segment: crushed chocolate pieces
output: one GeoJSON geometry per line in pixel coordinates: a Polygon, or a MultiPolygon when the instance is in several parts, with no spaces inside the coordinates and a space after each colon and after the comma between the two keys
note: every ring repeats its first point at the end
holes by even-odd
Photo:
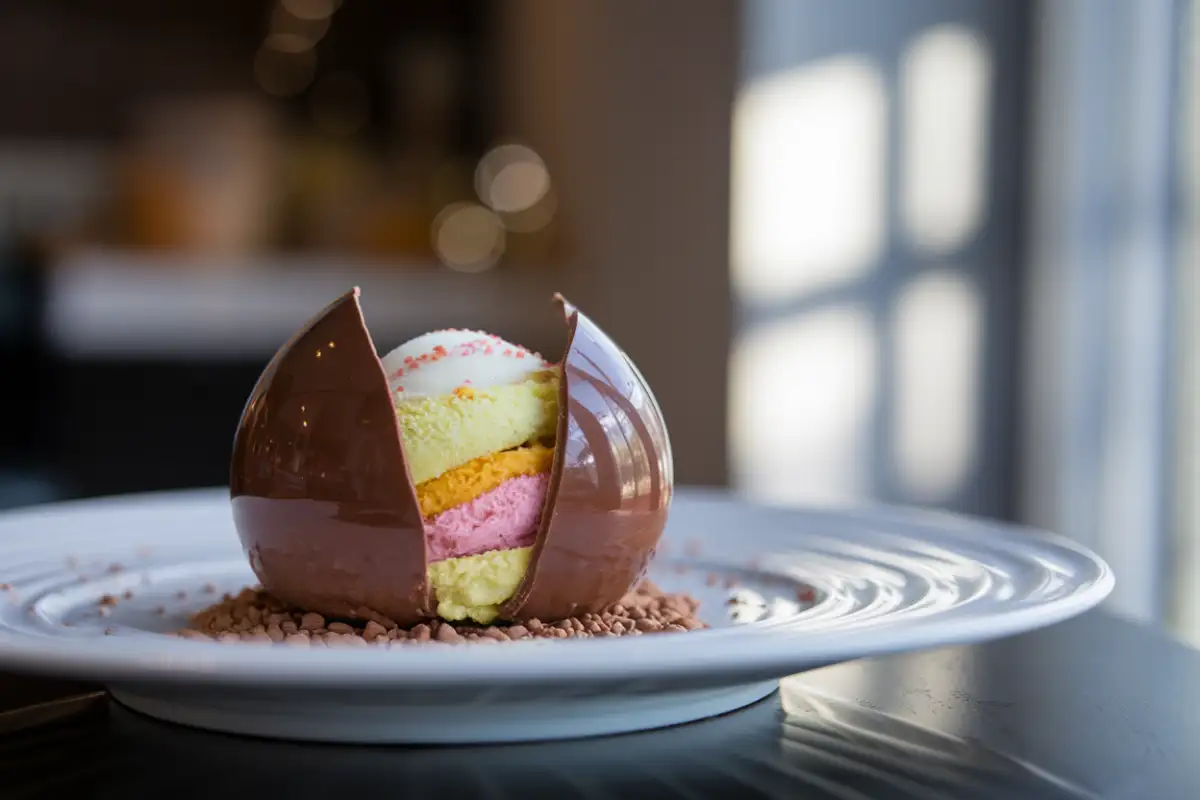
{"type": "Polygon", "coordinates": [[[179,637],[222,642],[276,643],[303,648],[374,648],[397,649],[422,642],[489,644],[535,639],[592,638],[686,632],[709,627],[695,615],[700,603],[689,595],[665,593],[648,581],[605,611],[547,623],[534,618],[520,623],[484,626],[435,620],[406,629],[387,618],[359,608],[351,621],[328,621],[320,614],[292,609],[259,588],[247,588],[235,596],[226,594],[224,600],[192,616],[190,628],[175,632],[179,637]]]}

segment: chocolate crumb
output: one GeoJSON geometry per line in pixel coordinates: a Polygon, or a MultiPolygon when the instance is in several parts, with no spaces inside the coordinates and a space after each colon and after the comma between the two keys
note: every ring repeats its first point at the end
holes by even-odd
{"type": "Polygon", "coordinates": [[[127,589],[122,595],[123,599],[129,600],[133,598],[134,594],[132,590],[127,589]]]}
{"type": "Polygon", "coordinates": [[[452,625],[441,625],[438,630],[436,637],[437,641],[449,643],[454,643],[459,641],[463,638],[455,629],[452,625]]]}
{"type": "Polygon", "coordinates": [[[180,600],[185,600],[187,597],[187,592],[184,590],[180,590],[176,592],[176,598],[180,600]]]}
{"type": "Polygon", "coordinates": [[[206,583],[202,588],[203,594],[215,594],[217,590],[215,585],[211,583],[206,583]]]}
{"type": "Polygon", "coordinates": [[[107,567],[106,572],[113,574],[121,573],[124,569],[123,565],[116,563],[112,563],[107,567]]]}
{"type": "Polygon", "coordinates": [[[0,583],[0,591],[5,592],[11,591],[12,587],[9,583],[0,583]]]}
{"type": "Polygon", "coordinates": [[[647,580],[606,611],[546,623],[537,619],[511,624],[480,625],[434,620],[403,629],[390,619],[361,608],[347,621],[328,621],[320,614],[290,608],[258,587],[247,588],[192,616],[189,628],[176,633],[181,637],[226,642],[279,643],[299,647],[313,647],[401,649],[408,645],[432,641],[445,644],[492,644],[534,639],[557,639],[652,635],[693,631],[709,627],[695,614],[700,602],[687,595],[666,593],[647,580]]]}
{"type": "Polygon", "coordinates": [[[398,627],[395,621],[386,616],[366,607],[358,607],[354,613],[354,618],[374,622],[389,630],[398,627]]]}

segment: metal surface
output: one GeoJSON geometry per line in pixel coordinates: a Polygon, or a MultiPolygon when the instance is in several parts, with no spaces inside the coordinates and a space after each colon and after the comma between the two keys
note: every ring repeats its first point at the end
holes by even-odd
{"type": "Polygon", "coordinates": [[[285,744],[203,733],[152,721],[116,706],[80,705],[75,715],[0,735],[0,784],[7,799],[81,795],[96,798],[319,797],[338,796],[630,798],[962,798],[1076,798],[1186,800],[1200,793],[1200,767],[1194,755],[1200,736],[1200,654],[1157,633],[1096,611],[1079,618],[1035,633],[974,647],[962,647],[846,664],[787,679],[781,693],[740,712],[663,731],[560,743],[462,748],[374,748],[285,744]]]}

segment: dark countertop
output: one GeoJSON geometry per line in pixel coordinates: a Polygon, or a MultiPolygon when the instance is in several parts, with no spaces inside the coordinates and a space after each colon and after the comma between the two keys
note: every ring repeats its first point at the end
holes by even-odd
{"type": "Polygon", "coordinates": [[[326,797],[787,798],[1133,798],[1184,800],[1200,796],[1200,654],[1158,633],[1098,612],[1034,633],[981,645],[852,662],[789,678],[777,694],[745,710],[714,719],[657,732],[556,743],[458,748],[380,748],[300,745],[202,733],[145,719],[81,688],[5,676],[0,683],[0,779],[2,797],[82,796],[99,798],[326,797]],[[55,696],[73,699],[44,703],[55,696]]]}

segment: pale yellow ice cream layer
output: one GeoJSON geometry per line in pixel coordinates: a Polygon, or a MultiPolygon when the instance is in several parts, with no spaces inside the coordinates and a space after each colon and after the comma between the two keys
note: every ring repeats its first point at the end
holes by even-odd
{"type": "Polygon", "coordinates": [[[492,551],[477,555],[443,560],[429,564],[428,577],[437,601],[437,614],[443,619],[453,621],[472,620],[480,624],[490,624],[497,619],[500,606],[514,594],[528,567],[532,547],[492,551]]]}
{"type": "Polygon", "coordinates": [[[414,484],[420,484],[477,458],[532,442],[554,437],[558,418],[558,378],[556,372],[544,372],[527,381],[480,390],[462,388],[449,395],[403,401],[397,404],[397,413],[414,484]]]}

